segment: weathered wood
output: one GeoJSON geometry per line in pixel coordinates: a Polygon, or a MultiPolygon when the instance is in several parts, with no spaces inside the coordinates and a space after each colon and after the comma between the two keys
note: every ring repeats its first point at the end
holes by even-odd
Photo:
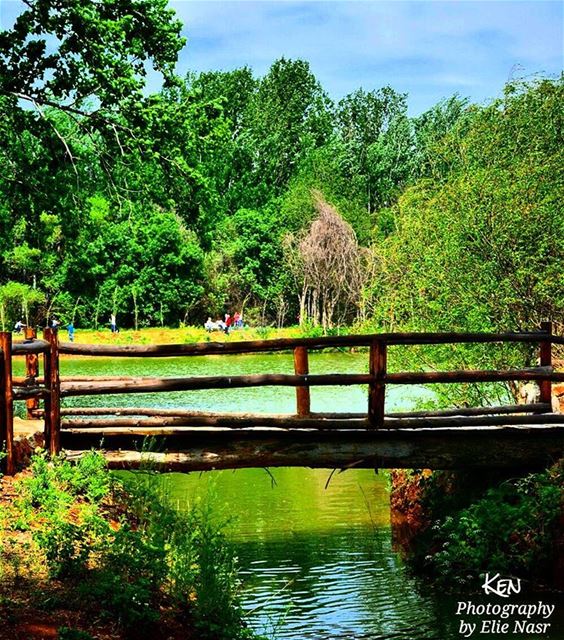
{"type": "Polygon", "coordinates": [[[260,375],[191,377],[175,378],[138,378],[131,381],[105,382],[100,383],[86,382],[62,383],[61,388],[62,397],[87,395],[160,392],[207,389],[218,389],[239,388],[263,386],[275,386],[346,385],[367,384],[373,379],[367,374],[349,374],[307,375],[264,374],[260,375]]]}
{"type": "MultiPolygon", "coordinates": [[[[250,418],[257,417],[257,413],[225,412],[215,412],[176,408],[128,407],[62,407],[61,416],[138,416],[161,417],[221,417],[250,418]]],[[[522,405],[508,405],[496,407],[484,407],[458,408],[429,411],[393,412],[385,415],[389,417],[401,418],[484,415],[540,413],[550,412],[550,405],[537,403],[522,405]]],[[[335,412],[310,412],[309,417],[321,420],[326,419],[362,419],[367,417],[367,413],[335,412]]],[[[297,417],[291,414],[262,414],[266,417],[280,418],[297,417]]]]}
{"type": "MultiPolygon", "coordinates": [[[[298,387],[296,389],[297,416],[307,416],[310,412],[311,408],[310,403],[310,388],[306,386],[298,387]]],[[[305,375],[309,374],[308,352],[306,347],[301,346],[294,349],[294,370],[296,375],[305,375]]]]}
{"type": "Polygon", "coordinates": [[[385,383],[387,355],[387,348],[384,342],[374,341],[371,346],[370,351],[369,368],[370,374],[374,380],[369,386],[368,399],[368,420],[371,427],[376,428],[382,427],[384,423],[385,405],[385,383]]]}
{"type": "MultiPolygon", "coordinates": [[[[495,468],[521,470],[542,468],[562,456],[564,448],[564,429],[560,427],[509,428],[490,429],[430,431],[398,431],[376,430],[321,434],[310,431],[281,431],[269,432],[254,430],[243,432],[198,432],[190,436],[189,450],[183,449],[161,453],[141,453],[137,451],[113,448],[104,452],[110,468],[131,468],[149,460],[162,465],[162,470],[177,471],[197,471],[249,467],[305,466],[319,468],[421,468],[444,469],[485,469],[495,468]]],[[[87,451],[89,447],[67,452],[69,459],[75,459],[87,451]]],[[[78,442],[68,434],[63,434],[63,445],[71,439],[73,446],[78,442]]]]}
{"type": "Polygon", "coordinates": [[[495,334],[483,333],[387,333],[363,335],[331,336],[324,336],[313,338],[300,338],[248,341],[155,345],[92,345],[62,342],[60,346],[60,353],[66,354],[100,356],[140,357],[144,356],[159,357],[188,356],[218,354],[235,354],[272,351],[291,350],[297,347],[305,347],[309,349],[318,349],[340,347],[369,347],[376,339],[389,345],[412,344],[486,343],[503,342],[515,342],[538,343],[547,338],[544,332],[519,333],[508,332],[495,334]]]}
{"type": "Polygon", "coordinates": [[[394,412],[386,415],[390,417],[402,418],[431,417],[464,416],[496,415],[505,414],[547,413],[551,411],[551,405],[542,403],[529,403],[531,404],[481,407],[469,407],[446,409],[423,411],[401,412],[394,412]]]}
{"type": "MultiPolygon", "coordinates": [[[[136,381],[141,378],[138,376],[102,376],[82,375],[75,375],[71,376],[60,376],[60,382],[90,382],[113,381],[136,381]]],[[[44,377],[40,376],[33,378],[21,376],[13,376],[13,386],[29,386],[35,383],[44,385],[45,381],[44,377]]]]}
{"type": "MultiPolygon", "coordinates": [[[[14,400],[26,400],[26,402],[31,399],[38,399],[46,397],[49,394],[45,387],[33,386],[22,386],[20,387],[14,387],[13,390],[14,400]]],[[[33,411],[35,412],[39,409],[35,409],[33,411]]]]}
{"type": "Polygon", "coordinates": [[[60,408],[60,403],[61,393],[59,375],[59,356],[57,332],[50,328],[44,329],[44,337],[50,346],[49,350],[45,355],[45,363],[44,367],[46,384],[48,392],[45,398],[45,442],[51,455],[56,455],[60,450],[60,431],[61,427],[60,408]]]}
{"type": "MultiPolygon", "coordinates": [[[[32,352],[28,352],[25,357],[26,367],[26,381],[30,381],[28,386],[34,386],[36,380],[39,374],[39,362],[38,353],[32,352]]],[[[36,396],[26,399],[26,411],[28,419],[33,419],[33,412],[38,410],[39,406],[39,398],[36,396]]],[[[33,341],[37,338],[36,331],[33,327],[25,327],[25,337],[26,341],[33,341]]]]}
{"type": "MultiPolygon", "coordinates": [[[[270,428],[297,429],[335,429],[368,428],[367,416],[357,419],[338,419],[324,420],[314,417],[258,415],[247,416],[227,415],[208,415],[200,416],[194,416],[108,417],[84,418],[63,418],[62,427],[65,431],[73,431],[77,429],[87,429],[92,431],[102,429],[111,429],[113,435],[118,435],[122,432],[113,433],[114,429],[159,429],[163,427],[210,427],[234,429],[257,428],[266,427],[270,428]]],[[[151,432],[149,435],[158,435],[151,432]]]]}
{"type": "MultiPolygon", "coordinates": [[[[161,392],[191,390],[239,388],[263,386],[345,386],[381,382],[370,374],[345,374],[311,375],[261,374],[263,375],[190,377],[178,378],[133,378],[122,381],[90,382],[67,382],[61,384],[61,393],[62,397],[89,395],[161,392]]],[[[556,373],[547,368],[538,367],[525,370],[487,371],[414,372],[406,372],[387,374],[381,383],[396,384],[414,384],[527,380],[564,380],[564,373],[556,373]]]]}
{"type": "MultiPolygon", "coordinates": [[[[550,339],[540,342],[540,367],[552,367],[552,344],[550,339]]],[[[551,380],[543,380],[539,382],[540,394],[539,402],[546,403],[551,403],[552,395],[552,385],[551,380]]],[[[550,336],[552,333],[552,324],[549,320],[541,323],[541,330],[545,332],[550,336]]]]}
{"type": "Polygon", "coordinates": [[[403,372],[387,374],[384,381],[388,384],[422,384],[455,383],[496,382],[501,381],[524,380],[543,380],[564,381],[564,373],[555,372],[549,367],[536,367],[517,370],[461,370],[451,371],[403,372]]]}
{"type": "MultiPolygon", "coordinates": [[[[321,419],[314,417],[278,416],[256,416],[243,417],[233,416],[192,416],[132,417],[64,418],[62,425],[64,430],[71,433],[107,436],[141,435],[150,436],[164,435],[162,429],[169,429],[168,435],[180,435],[187,430],[212,428],[233,429],[264,428],[274,428],[296,430],[302,429],[327,430],[351,430],[367,429],[373,426],[366,417],[351,419],[321,419]]],[[[432,417],[406,418],[386,418],[380,428],[391,429],[441,429],[533,425],[564,424],[564,414],[529,414],[523,415],[432,417]]]]}
{"type": "Polygon", "coordinates": [[[14,444],[14,434],[13,425],[14,421],[13,410],[13,404],[14,398],[12,384],[12,337],[10,332],[0,332],[0,443],[0,447],[5,444],[6,460],[5,466],[7,475],[13,475],[15,471],[14,444]]]}
{"type": "Polygon", "coordinates": [[[13,342],[12,349],[12,354],[15,355],[39,354],[46,353],[49,349],[49,343],[45,340],[36,339],[34,340],[27,340],[23,341],[13,342]]]}

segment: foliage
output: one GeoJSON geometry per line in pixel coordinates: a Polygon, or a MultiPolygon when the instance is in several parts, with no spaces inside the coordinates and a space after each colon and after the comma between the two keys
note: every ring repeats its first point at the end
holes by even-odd
{"type": "MultiPolygon", "coordinates": [[[[89,606],[127,630],[134,630],[138,637],[151,637],[153,626],[161,619],[162,611],[184,617],[198,632],[200,638],[230,639],[254,637],[244,627],[238,597],[238,584],[236,560],[225,538],[222,522],[218,520],[209,504],[196,503],[184,514],[172,507],[158,484],[158,476],[150,472],[129,475],[120,479],[110,475],[100,454],[92,452],[73,465],[61,457],[50,459],[44,454],[35,455],[32,462],[32,475],[25,481],[13,527],[30,531],[52,577],[73,585],[82,606],[89,606]]],[[[72,630],[67,630],[68,637],[75,637],[72,630]]]]}
{"type": "Polygon", "coordinates": [[[0,287],[0,324],[3,332],[11,329],[16,321],[23,318],[27,326],[30,322],[30,317],[37,322],[39,318],[40,305],[45,301],[45,297],[42,292],[27,285],[12,281],[10,281],[0,287]]]}
{"type": "Polygon", "coordinates": [[[185,42],[179,36],[181,23],[175,19],[165,0],[116,0],[104,3],[89,3],[73,0],[55,5],[48,0],[36,0],[26,4],[26,9],[17,17],[13,27],[0,33],[0,93],[13,95],[43,105],[63,100],[63,109],[76,112],[88,100],[95,99],[99,109],[113,108],[125,99],[131,104],[140,98],[148,61],[167,78],[171,79],[178,52],[185,42]]]}
{"type": "Polygon", "coordinates": [[[448,493],[442,474],[438,473],[420,478],[423,510],[434,522],[419,542],[419,552],[413,560],[432,575],[442,585],[476,584],[477,577],[486,571],[532,579],[550,576],[553,558],[553,546],[558,527],[564,476],[561,463],[543,472],[497,483],[476,497],[457,496],[456,491],[448,493]]]}
{"type": "MultiPolygon", "coordinates": [[[[200,324],[211,314],[222,315],[244,306],[262,325],[291,323],[299,316],[300,283],[288,273],[283,239],[289,233],[301,238],[317,216],[310,192],[318,190],[353,230],[362,254],[364,280],[334,319],[338,322],[370,322],[376,329],[473,330],[534,328],[541,318],[561,319],[563,262],[561,108],[562,78],[508,84],[503,97],[482,108],[454,95],[414,118],[408,117],[408,97],[387,86],[373,91],[356,90],[335,104],[329,98],[305,60],[276,59],[264,76],[257,78],[249,68],[174,76],[174,65],[181,46],[180,24],[163,0],[52,3],[36,0],[26,5],[13,26],[0,33],[0,285],[12,280],[40,290],[50,310],[83,326],[99,326],[114,312],[121,326],[200,324]],[[149,95],[143,90],[150,65],[164,76],[162,91],[149,95]],[[33,108],[23,108],[17,97],[25,99],[33,108]]],[[[467,352],[466,365],[480,358],[467,352]]]]}

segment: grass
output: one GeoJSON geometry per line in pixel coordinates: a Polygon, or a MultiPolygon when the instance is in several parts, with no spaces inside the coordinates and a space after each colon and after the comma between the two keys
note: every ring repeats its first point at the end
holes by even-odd
{"type": "Polygon", "coordinates": [[[245,626],[240,606],[236,559],[223,533],[224,525],[205,502],[194,504],[185,512],[178,512],[163,493],[151,472],[133,473],[117,478],[107,470],[102,455],[92,451],[73,466],[60,456],[52,460],[42,453],[34,456],[31,468],[16,480],[3,478],[0,515],[0,638],[35,637],[34,632],[50,624],[51,638],[127,638],[225,640],[241,640],[255,637],[245,626]]]}
{"type": "MultiPolygon", "coordinates": [[[[228,336],[222,331],[207,332],[203,327],[186,326],[178,328],[154,327],[136,330],[132,329],[123,329],[113,335],[109,329],[96,330],[90,329],[75,329],[75,342],[93,344],[164,344],[171,343],[178,344],[200,342],[226,342],[288,338],[317,337],[323,335],[321,327],[307,326],[303,327],[295,326],[281,328],[269,327],[249,327],[231,330],[228,336]]],[[[331,335],[346,335],[350,333],[365,333],[374,332],[374,327],[366,327],[353,328],[349,327],[336,328],[327,332],[331,335]]],[[[67,339],[66,332],[61,328],[60,333],[62,341],[67,339]]]]}
{"type": "MultiPolygon", "coordinates": [[[[136,330],[130,329],[124,329],[115,334],[108,330],[97,331],[89,329],[77,329],[75,333],[75,342],[81,343],[100,344],[163,344],[170,343],[179,344],[197,342],[218,342],[248,340],[255,340],[286,337],[300,337],[304,334],[299,327],[292,327],[280,329],[270,328],[248,328],[233,330],[228,336],[224,332],[216,331],[209,333],[202,327],[162,328],[153,327],[136,330]]],[[[61,339],[66,339],[66,332],[61,332],[61,339]]]]}

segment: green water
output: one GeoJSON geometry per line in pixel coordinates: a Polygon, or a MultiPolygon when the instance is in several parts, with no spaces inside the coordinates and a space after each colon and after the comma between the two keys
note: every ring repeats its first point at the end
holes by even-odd
{"type": "MultiPolygon", "coordinates": [[[[244,584],[243,603],[250,626],[279,640],[382,640],[453,640],[464,637],[459,634],[456,600],[435,592],[408,574],[399,555],[392,547],[386,476],[367,470],[350,470],[342,474],[303,468],[271,469],[272,476],[262,469],[165,475],[161,479],[180,508],[199,497],[211,498],[219,510],[233,521],[228,533],[238,555],[244,584]]],[[[263,355],[172,359],[65,359],[62,363],[62,375],[148,375],[163,376],[202,375],[238,374],[293,371],[291,355],[263,355]]],[[[295,411],[295,390],[280,387],[77,398],[67,400],[66,405],[189,407],[222,411],[289,412],[295,411]]],[[[313,411],[366,411],[366,388],[318,388],[311,391],[313,411]]],[[[338,353],[313,355],[309,361],[312,373],[338,372],[357,373],[367,370],[367,354],[338,353]]],[[[410,408],[427,391],[410,387],[394,387],[387,394],[387,410],[410,408]]],[[[558,603],[556,614],[560,618],[553,628],[563,629],[564,603],[558,603]]],[[[523,639],[527,635],[476,635],[471,637],[523,639]]],[[[564,638],[557,633],[532,637],[564,638]]]]}

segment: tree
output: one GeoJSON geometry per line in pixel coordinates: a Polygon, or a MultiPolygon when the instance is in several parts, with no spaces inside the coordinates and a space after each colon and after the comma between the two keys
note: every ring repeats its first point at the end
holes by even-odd
{"type": "Polygon", "coordinates": [[[309,150],[324,144],[332,134],[331,102],[311,72],[308,63],[302,60],[288,60],[281,58],[272,65],[267,75],[261,79],[251,107],[250,126],[250,134],[254,150],[253,159],[256,179],[270,186],[274,194],[278,194],[285,186],[299,163],[309,150]]]}
{"type": "Polygon", "coordinates": [[[402,186],[408,174],[410,142],[409,124],[407,118],[407,102],[405,94],[399,94],[391,88],[387,86],[377,91],[366,92],[360,89],[348,95],[338,103],[336,110],[339,136],[346,150],[346,173],[349,179],[356,184],[356,190],[362,193],[366,208],[370,215],[377,207],[389,204],[390,193],[402,186]]]}
{"type": "Polygon", "coordinates": [[[325,331],[333,326],[334,316],[340,304],[343,308],[344,313],[350,312],[350,308],[357,304],[361,285],[361,276],[360,253],[354,232],[333,207],[325,201],[319,192],[313,192],[313,196],[318,214],[307,231],[295,238],[289,237],[286,242],[288,266],[293,272],[300,287],[300,323],[309,319],[315,325],[321,324],[325,331]]]}
{"type": "Polygon", "coordinates": [[[40,307],[45,301],[45,297],[43,293],[26,285],[14,281],[10,281],[0,287],[0,323],[3,331],[8,330],[8,327],[12,327],[17,320],[23,318],[26,325],[30,325],[30,316],[35,323],[39,320],[40,307]]]}
{"type": "MultiPolygon", "coordinates": [[[[467,127],[453,128],[437,148],[438,159],[451,169],[441,180],[421,179],[401,196],[396,213],[396,231],[387,238],[382,247],[383,278],[380,282],[379,322],[391,329],[422,331],[534,331],[545,317],[564,322],[564,218],[561,199],[564,185],[564,155],[561,143],[563,83],[561,79],[507,88],[505,98],[475,112],[467,127]]],[[[436,349],[434,364],[452,367],[482,367],[483,349],[477,348],[445,352],[436,349]]],[[[496,350],[497,368],[533,365],[537,355],[528,347],[496,350]]],[[[457,388],[457,404],[468,402],[469,388],[457,388]]],[[[481,403],[491,397],[482,387],[471,401],[481,403]]]]}
{"type": "Polygon", "coordinates": [[[8,95],[28,101],[39,106],[54,106],[71,114],[86,115],[92,119],[98,119],[118,110],[126,102],[132,107],[141,97],[147,72],[146,65],[151,62],[155,70],[161,73],[167,83],[171,83],[178,53],[185,41],[180,37],[181,23],[174,18],[174,12],[167,7],[167,0],[110,0],[106,2],[86,2],[75,0],[54,3],[50,0],[27,0],[25,4],[27,8],[19,15],[11,29],[0,32],[0,95],[8,95]]]}

